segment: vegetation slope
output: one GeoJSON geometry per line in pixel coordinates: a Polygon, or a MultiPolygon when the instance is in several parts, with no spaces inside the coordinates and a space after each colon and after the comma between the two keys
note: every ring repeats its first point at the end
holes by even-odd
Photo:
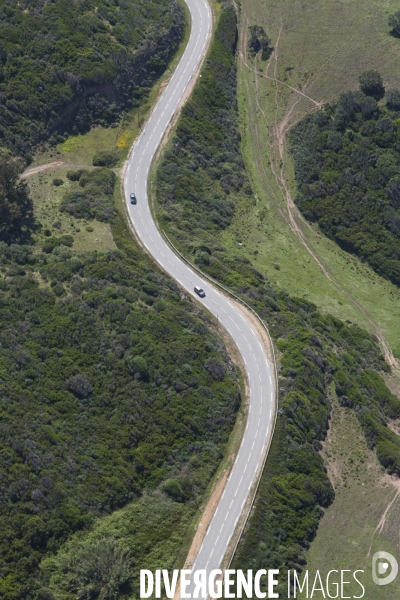
{"type": "MultiPolygon", "coordinates": [[[[230,248],[237,247],[237,240],[244,242],[239,252],[251,259],[260,271],[279,287],[294,295],[308,298],[324,310],[338,317],[356,322],[372,331],[371,325],[375,324],[385,336],[398,358],[399,354],[398,312],[400,297],[399,288],[375,272],[355,255],[343,250],[316,227],[306,223],[292,203],[297,190],[289,141],[285,136],[293,125],[325,103],[337,103],[340,94],[347,90],[357,90],[359,74],[369,68],[381,72],[386,88],[399,87],[399,41],[391,34],[388,16],[398,9],[398,3],[391,0],[385,4],[372,0],[358,0],[352,3],[333,3],[329,0],[303,2],[275,0],[266,3],[262,0],[244,0],[241,4],[241,24],[238,97],[240,101],[244,154],[256,197],[253,206],[249,203],[245,210],[238,206],[232,226],[225,236],[230,248]],[[246,50],[251,24],[264,27],[276,51],[267,65],[260,60],[259,54],[254,61],[246,50]],[[294,224],[301,231],[301,237],[290,227],[294,224]],[[312,257],[318,256],[322,269],[312,257]],[[352,305],[348,295],[357,303],[352,305]],[[312,253],[304,246],[303,239],[312,253]]],[[[307,568],[319,568],[326,572],[338,564],[358,566],[364,563],[374,532],[393,492],[382,488],[382,481],[388,480],[378,467],[379,485],[373,498],[367,498],[368,491],[357,481],[358,495],[346,488],[346,498],[336,498],[320,525],[319,540],[311,545],[312,561],[307,568]],[[359,535],[353,535],[362,518],[358,508],[361,504],[364,520],[359,535]],[[331,548],[336,552],[332,560],[326,560],[331,548]],[[333,513],[337,519],[327,527],[326,520],[332,518],[333,513]]],[[[341,451],[347,464],[351,462],[350,447],[343,445],[341,451]]],[[[398,519],[398,506],[393,507],[393,516],[398,519]]],[[[356,436],[359,429],[353,429],[351,435],[356,436]]],[[[392,481],[395,486],[398,482],[396,476],[392,481]]],[[[344,409],[347,417],[351,411],[344,409]]],[[[391,593],[396,595],[397,586],[391,593]]]]}
{"type": "Polygon", "coordinates": [[[219,462],[239,404],[239,394],[234,372],[221,343],[211,332],[193,304],[181,296],[177,286],[149,266],[138,251],[77,254],[61,243],[50,254],[33,252],[28,246],[1,246],[0,312],[1,442],[1,474],[0,521],[4,533],[0,547],[3,578],[0,582],[1,598],[25,598],[37,588],[38,566],[42,556],[59,548],[72,532],[89,527],[95,517],[107,514],[140,497],[144,489],[152,489],[169,480],[166,493],[179,502],[197,502],[219,462]]]}
{"type": "MultiPolygon", "coordinates": [[[[64,131],[82,133],[95,124],[116,124],[124,109],[141,103],[175,51],[184,31],[183,8],[176,2],[59,2],[0,2],[1,58],[1,151],[0,202],[2,221],[0,236],[0,519],[3,535],[0,544],[0,596],[6,600],[53,600],[57,598],[125,598],[137,593],[135,571],[156,561],[157,568],[174,563],[211,479],[220,462],[240,405],[240,391],[237,374],[219,337],[214,333],[206,316],[136,248],[115,205],[119,180],[110,168],[119,160],[112,143],[106,152],[92,152],[88,163],[50,179],[39,174],[30,185],[18,178],[25,164],[17,155],[27,157],[41,141],[65,140],[64,131]],[[106,253],[93,249],[99,225],[108,231],[113,249],[106,253]],[[80,240],[81,251],[76,251],[76,235],[80,240]]],[[[75,147],[68,138],[68,153],[73,154],[75,147]]]]}
{"type": "Polygon", "coordinates": [[[397,96],[397,90],[389,90],[385,106],[378,105],[373,88],[365,94],[361,91],[342,93],[337,103],[329,104],[297,124],[290,134],[298,190],[295,200],[303,214],[311,221],[317,222],[323,232],[341,245],[345,250],[356,253],[362,260],[366,261],[380,274],[388,278],[398,285],[400,281],[400,220],[398,210],[400,206],[400,150],[398,129],[400,104],[390,99],[397,96]]]}
{"type": "Polygon", "coordinates": [[[123,109],[137,105],[148,95],[151,86],[164,70],[175,52],[183,35],[184,23],[183,9],[177,1],[157,0],[156,2],[115,0],[96,2],[92,0],[58,0],[54,2],[35,0],[24,2],[0,0],[0,141],[16,153],[27,156],[37,144],[49,138],[54,142],[66,131],[77,133],[88,131],[93,124],[116,124],[123,109]]]}
{"type": "Polygon", "coordinates": [[[263,475],[255,506],[234,562],[237,568],[259,568],[266,565],[281,568],[301,568],[305,563],[304,552],[315,534],[323,508],[332,502],[334,494],[319,452],[329,424],[330,408],[329,387],[333,382],[342,404],[354,409],[369,446],[375,448],[379,459],[389,472],[400,472],[400,440],[387,426],[388,418],[400,414],[400,402],[389,391],[380,375],[389,368],[383,360],[376,339],[357,326],[320,313],[313,304],[275,289],[251,263],[237,252],[232,252],[224,243],[224,231],[237,208],[249,201],[249,184],[242,160],[235,97],[236,51],[236,19],[232,5],[224,3],[215,35],[201,78],[178,123],[175,134],[156,173],[158,212],[161,224],[184,253],[207,273],[232,289],[255,308],[268,325],[281,357],[279,368],[279,409],[277,429],[268,463],[263,475]]]}
{"type": "Polygon", "coordinates": [[[400,42],[391,34],[387,16],[399,7],[393,0],[384,5],[376,0],[359,0],[353,3],[340,3],[339,9],[329,0],[311,0],[305,4],[294,1],[272,0],[266,4],[263,0],[242,0],[238,89],[244,157],[256,198],[244,207],[238,206],[232,225],[223,236],[232,251],[241,241],[240,253],[249,258],[258,269],[279,287],[294,295],[306,298],[339,318],[349,319],[372,332],[382,334],[398,357],[400,291],[396,285],[378,275],[368,264],[340,248],[338,244],[321,233],[318,227],[307,224],[293,203],[296,191],[293,163],[286,134],[294,124],[326,103],[337,101],[341,92],[358,89],[358,76],[366,69],[375,69],[381,73],[386,88],[399,87],[399,72],[397,68],[400,54],[400,42]],[[274,49],[271,59],[265,63],[259,53],[254,60],[247,48],[252,24],[263,27],[274,49]],[[326,276],[326,270],[333,281],[326,276]]]}

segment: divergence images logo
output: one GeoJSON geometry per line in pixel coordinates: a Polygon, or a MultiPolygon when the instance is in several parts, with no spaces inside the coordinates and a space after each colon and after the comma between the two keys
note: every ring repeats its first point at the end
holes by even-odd
{"type": "Polygon", "coordinates": [[[394,556],[388,553],[383,551],[379,551],[374,554],[372,564],[372,575],[374,583],[378,585],[386,585],[392,582],[396,577],[398,573],[398,563],[394,556]],[[387,576],[381,577],[388,572],[389,565],[390,563],[391,570],[387,576]]]}

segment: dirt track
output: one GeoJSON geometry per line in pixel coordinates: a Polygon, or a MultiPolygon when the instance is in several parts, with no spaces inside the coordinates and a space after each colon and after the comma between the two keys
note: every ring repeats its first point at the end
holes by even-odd
{"type": "MultiPolygon", "coordinates": [[[[306,92],[316,81],[318,72],[306,82],[301,91],[289,86],[296,95],[288,105],[282,119],[278,121],[277,116],[280,109],[277,90],[280,84],[287,85],[277,79],[276,75],[279,56],[279,44],[282,28],[281,29],[274,50],[264,75],[257,68],[257,58],[254,62],[254,70],[249,66],[247,54],[247,34],[249,22],[244,10],[241,25],[239,55],[242,65],[255,76],[256,88],[255,98],[251,98],[249,104],[249,122],[252,135],[256,164],[260,179],[268,194],[273,195],[277,204],[282,206],[279,211],[289,226],[292,232],[296,235],[325,276],[336,288],[363,316],[370,324],[379,341],[386,360],[393,368],[399,368],[399,363],[395,358],[389,344],[378,325],[371,319],[364,308],[337,282],[321,259],[309,246],[303,228],[310,227],[299,211],[292,198],[290,190],[285,177],[285,137],[287,133],[305,114],[294,114],[294,110],[300,99],[304,98],[310,101],[309,113],[322,106],[323,102],[311,98],[306,92]],[[275,82],[276,86],[275,100],[276,104],[275,118],[274,123],[269,122],[259,102],[257,79],[259,75],[275,82]],[[272,134],[267,148],[271,169],[281,194],[280,199],[275,193],[264,167],[261,146],[257,112],[260,112],[272,134]],[[275,65],[273,76],[268,74],[271,64],[275,65]],[[283,206],[282,202],[282,196],[286,202],[283,206]]],[[[341,50],[345,42],[334,54],[341,50]]]]}
{"type": "Polygon", "coordinates": [[[43,172],[44,171],[53,168],[58,167],[64,164],[63,161],[56,161],[49,163],[35,167],[33,167],[24,171],[21,176],[21,180],[27,178],[32,175],[43,172]]]}

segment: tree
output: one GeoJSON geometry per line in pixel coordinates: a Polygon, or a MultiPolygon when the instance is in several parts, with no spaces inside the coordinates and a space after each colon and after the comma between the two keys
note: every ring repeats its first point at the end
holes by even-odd
{"type": "Polygon", "coordinates": [[[33,226],[34,222],[32,201],[30,197],[27,185],[24,181],[20,179],[20,175],[23,170],[23,161],[12,156],[8,151],[0,150],[0,240],[9,242],[19,238],[33,226]]]}
{"type": "Polygon", "coordinates": [[[92,394],[93,389],[86,374],[79,374],[69,378],[66,383],[67,389],[77,397],[81,399],[86,398],[92,394]]]}
{"type": "Polygon", "coordinates": [[[139,373],[141,377],[141,378],[146,379],[148,378],[148,367],[146,359],[140,356],[136,356],[132,358],[134,359],[128,359],[128,362],[130,366],[131,371],[134,373],[139,373]]]}
{"type": "Polygon", "coordinates": [[[37,592],[36,599],[34,600],[56,600],[56,598],[52,592],[47,588],[42,588],[37,592]]]}
{"type": "Polygon", "coordinates": [[[85,541],[76,547],[73,552],[66,556],[62,562],[62,569],[66,578],[68,591],[73,593],[78,600],[96,599],[107,600],[115,600],[120,597],[122,588],[127,586],[131,575],[132,561],[128,549],[119,547],[113,539],[104,539],[93,541],[85,541]]]}
{"type": "Polygon", "coordinates": [[[400,176],[398,175],[390,180],[387,190],[388,195],[391,201],[392,206],[397,210],[400,206],[400,176]]]}
{"type": "Polygon", "coordinates": [[[386,104],[389,109],[396,110],[400,110],[400,90],[396,88],[395,88],[388,90],[385,95],[386,103],[386,104]]]}
{"type": "Polygon", "coordinates": [[[252,56],[255,56],[261,49],[262,53],[262,60],[267,60],[272,52],[272,48],[270,44],[270,41],[265,32],[264,28],[256,25],[249,27],[250,33],[250,37],[248,43],[248,47],[252,56]]]}
{"type": "Polygon", "coordinates": [[[377,71],[373,70],[368,70],[360,74],[359,81],[361,91],[366,95],[374,97],[375,99],[379,99],[383,97],[385,92],[381,75],[377,71]]]}
{"type": "Polygon", "coordinates": [[[221,361],[214,357],[210,357],[205,363],[205,368],[213,378],[217,381],[219,381],[223,379],[226,373],[226,367],[221,361]]]}
{"type": "Polygon", "coordinates": [[[185,496],[182,488],[180,484],[177,480],[173,479],[167,479],[162,486],[162,491],[165,493],[177,502],[184,502],[185,496]]]}
{"type": "Polygon", "coordinates": [[[396,37],[400,37],[400,10],[396,11],[393,15],[389,15],[388,23],[391,28],[391,34],[395,36],[396,37]]]}

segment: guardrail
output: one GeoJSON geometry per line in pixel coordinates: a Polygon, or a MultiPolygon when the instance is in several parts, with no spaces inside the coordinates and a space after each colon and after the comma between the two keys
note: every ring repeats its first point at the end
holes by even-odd
{"type": "Polygon", "coordinates": [[[247,309],[251,311],[260,323],[267,334],[270,342],[273,357],[275,381],[275,396],[276,400],[275,404],[274,419],[273,427],[268,442],[262,466],[259,472],[258,480],[251,501],[246,517],[228,563],[228,568],[231,563],[239,542],[241,538],[255,500],[256,495],[259,487],[262,475],[269,452],[276,425],[278,409],[278,377],[276,365],[276,357],[273,342],[267,326],[258,313],[245,301],[212,277],[205,273],[180,252],[173,243],[163,229],[158,228],[169,245],[192,269],[200,274],[204,278],[244,305],[247,309]]]}

